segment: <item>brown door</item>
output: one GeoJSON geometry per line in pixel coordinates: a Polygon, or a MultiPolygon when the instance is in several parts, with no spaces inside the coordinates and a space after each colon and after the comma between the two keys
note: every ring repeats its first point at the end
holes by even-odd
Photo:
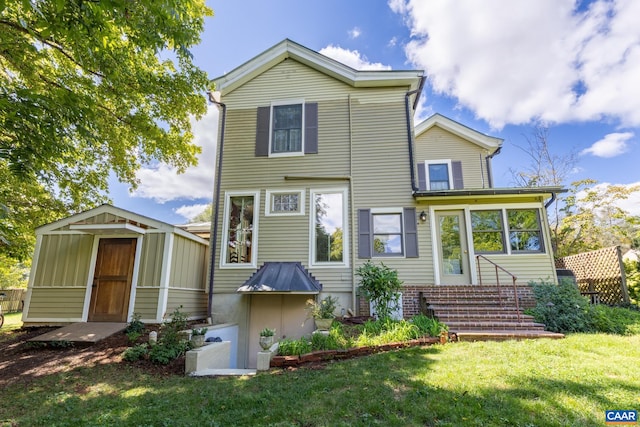
{"type": "Polygon", "coordinates": [[[100,240],[99,245],[92,288],[88,321],[101,322],[126,322],[129,304],[136,245],[136,238],[112,238],[100,240]]]}

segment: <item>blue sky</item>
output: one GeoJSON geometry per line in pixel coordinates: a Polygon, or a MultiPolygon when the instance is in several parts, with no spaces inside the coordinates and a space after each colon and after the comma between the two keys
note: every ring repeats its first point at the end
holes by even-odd
{"type": "MultiPolygon", "coordinates": [[[[207,20],[201,44],[192,50],[195,62],[213,78],[224,74],[286,38],[359,69],[422,69],[428,77],[423,93],[416,123],[437,112],[482,132],[505,140],[502,152],[493,161],[495,187],[513,186],[511,169],[521,170],[529,164],[525,155],[517,146],[525,147],[536,123],[546,123],[551,150],[560,156],[573,150],[578,154],[578,163],[568,181],[591,178],[603,183],[631,185],[640,182],[640,77],[640,2],[636,0],[586,1],[548,0],[409,0],[316,0],[207,0],[215,15],[207,20]]],[[[166,165],[154,165],[139,171],[140,187],[134,194],[121,184],[112,183],[111,196],[115,205],[148,216],[175,224],[185,223],[212,199],[217,119],[217,109],[211,107],[209,114],[194,126],[195,141],[203,147],[199,165],[180,175],[166,165]]],[[[640,215],[640,193],[623,205],[634,214],[640,215]]]]}

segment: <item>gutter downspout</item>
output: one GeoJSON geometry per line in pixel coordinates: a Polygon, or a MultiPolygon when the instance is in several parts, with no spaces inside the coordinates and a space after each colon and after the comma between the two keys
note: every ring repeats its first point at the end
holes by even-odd
{"type": "Polygon", "coordinates": [[[552,191],[550,200],[546,202],[544,206],[546,210],[547,209],[548,209],[551,204],[556,200],[556,196],[557,197],[555,192],[553,192],[552,191]]]}
{"type": "Polygon", "coordinates": [[[499,154],[500,154],[502,148],[500,145],[493,153],[486,156],[485,159],[487,170],[489,188],[493,188],[493,183],[492,172],[491,161],[493,157],[499,154]]]}
{"type": "Polygon", "coordinates": [[[410,95],[418,94],[413,104],[413,109],[415,110],[419,97],[424,85],[425,77],[422,75],[419,86],[416,90],[408,91],[405,95],[405,106],[407,130],[409,154],[410,170],[412,192],[415,193],[420,190],[416,184],[415,171],[413,147],[413,130],[409,102],[410,95]]]}
{"type": "Polygon", "coordinates": [[[221,180],[224,142],[226,118],[226,113],[227,109],[225,104],[216,100],[212,92],[207,92],[209,101],[222,109],[222,113],[220,133],[220,139],[218,149],[218,163],[216,167],[216,179],[213,202],[214,216],[212,231],[212,235],[210,241],[210,270],[208,288],[208,302],[207,315],[208,319],[212,320],[213,291],[214,285],[214,280],[215,262],[219,216],[219,205],[221,186],[221,180]]]}

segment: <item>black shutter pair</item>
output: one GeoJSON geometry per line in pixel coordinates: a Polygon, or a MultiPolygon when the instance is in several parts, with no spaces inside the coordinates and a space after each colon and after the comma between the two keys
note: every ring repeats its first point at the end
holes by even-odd
{"type": "MultiPolygon", "coordinates": [[[[305,121],[304,144],[305,154],[318,154],[318,103],[306,103],[304,106],[305,121]]],[[[257,112],[257,126],[255,150],[255,157],[269,156],[270,119],[271,107],[258,107],[257,112]]]]}
{"type": "MultiPolygon", "coordinates": [[[[371,209],[358,209],[358,258],[371,259],[373,250],[373,235],[371,215],[371,209]]],[[[405,258],[418,258],[418,244],[417,227],[416,208],[403,208],[403,234],[405,254],[405,258]]]]}

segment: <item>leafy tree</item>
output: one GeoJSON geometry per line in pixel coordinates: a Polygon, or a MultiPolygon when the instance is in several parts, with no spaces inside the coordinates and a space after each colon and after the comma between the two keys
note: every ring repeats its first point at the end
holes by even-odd
{"type": "Polygon", "coordinates": [[[626,277],[626,283],[631,303],[640,306],[640,262],[631,260],[625,260],[624,265],[626,277]]]}
{"type": "Polygon", "coordinates": [[[110,174],[136,188],[136,171],[145,163],[161,160],[182,170],[196,163],[199,148],[192,143],[190,116],[200,117],[206,112],[206,100],[202,95],[208,84],[207,75],[193,64],[189,48],[199,42],[205,18],[212,13],[203,0],[144,0],[133,2],[126,0],[68,0],[0,0],[0,184],[0,204],[6,208],[0,231],[0,252],[22,259],[30,250],[27,235],[31,235],[33,227],[73,212],[95,206],[105,201],[110,174]]]}
{"type": "Polygon", "coordinates": [[[207,206],[202,212],[193,217],[190,221],[193,222],[208,222],[212,221],[213,207],[212,203],[211,203],[207,205],[207,206]]]}
{"type": "Polygon", "coordinates": [[[632,217],[623,209],[619,207],[619,201],[627,199],[633,192],[640,191],[640,186],[606,185],[597,185],[595,180],[583,180],[572,183],[569,195],[564,200],[563,213],[556,236],[556,255],[561,257],[582,252],[589,251],[620,244],[630,246],[635,242],[640,234],[640,225],[637,218],[632,217]]]}

